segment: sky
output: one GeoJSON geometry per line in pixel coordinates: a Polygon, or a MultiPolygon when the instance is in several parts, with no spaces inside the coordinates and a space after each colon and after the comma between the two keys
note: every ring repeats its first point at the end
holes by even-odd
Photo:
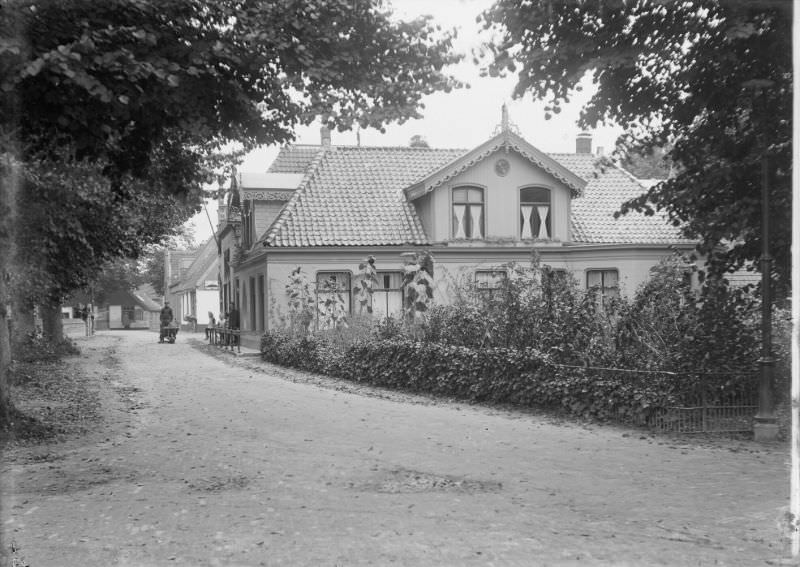
{"type": "MultiPolygon", "coordinates": [[[[518,100],[511,99],[515,78],[511,76],[504,78],[480,77],[480,68],[473,63],[470,51],[491,38],[475,21],[479,13],[491,6],[493,0],[393,0],[391,4],[397,16],[406,19],[429,13],[444,29],[457,28],[458,34],[453,49],[466,55],[463,61],[449,70],[456,78],[471,85],[469,89],[459,89],[446,93],[435,93],[424,98],[423,119],[409,121],[401,125],[387,125],[385,134],[371,128],[360,131],[360,143],[366,146],[406,146],[414,135],[422,135],[433,148],[474,148],[489,139],[500,121],[502,104],[507,103],[510,121],[530,144],[547,153],[569,153],[575,151],[575,138],[581,131],[576,124],[580,111],[593,90],[588,82],[581,93],[574,93],[569,105],[563,105],[561,113],[545,120],[545,101],[534,101],[530,95],[518,100]]],[[[279,146],[259,148],[247,155],[238,170],[246,172],[264,172],[278,153],[279,146]]],[[[622,133],[618,127],[608,126],[592,130],[593,148],[602,147],[607,154],[613,150],[616,138],[622,133]]],[[[297,129],[295,144],[320,144],[320,123],[297,129]]],[[[195,227],[196,240],[200,242],[211,237],[212,231],[206,213],[202,211],[188,223],[195,227]]],[[[332,132],[332,144],[337,145],[357,145],[357,133],[353,132],[332,132]]],[[[208,203],[208,211],[216,223],[216,203],[208,203]]]]}

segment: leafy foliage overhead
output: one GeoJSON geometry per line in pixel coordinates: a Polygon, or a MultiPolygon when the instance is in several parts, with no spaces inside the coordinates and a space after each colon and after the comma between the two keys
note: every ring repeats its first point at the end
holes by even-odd
{"type": "Polygon", "coordinates": [[[154,148],[170,142],[173,148],[195,153],[200,147],[219,147],[227,141],[238,141],[246,147],[290,141],[297,122],[309,123],[318,115],[343,129],[354,126],[381,128],[385,123],[418,117],[422,95],[460,85],[442,72],[445,66],[459,59],[450,52],[451,36],[439,33],[427,18],[398,22],[377,0],[327,0],[308,2],[294,0],[176,0],[157,2],[137,0],[67,0],[56,2],[13,0],[5,3],[0,20],[0,31],[5,39],[0,49],[0,115],[20,117],[18,127],[25,143],[40,139],[74,142],[80,156],[107,156],[117,170],[138,172],[145,167],[154,148]]]}
{"type": "Polygon", "coordinates": [[[792,49],[791,44],[791,1],[690,0],[667,2],[652,0],[617,0],[593,2],[539,0],[528,2],[499,0],[479,18],[485,27],[500,31],[501,41],[489,47],[491,58],[485,70],[490,74],[517,73],[516,97],[527,93],[549,102],[548,112],[557,112],[581,86],[581,81],[589,75],[597,89],[581,113],[581,126],[588,128],[610,120],[624,127],[627,133],[620,142],[620,154],[670,147],[668,157],[678,172],[640,198],[624,204],[621,212],[665,210],[674,224],[682,226],[687,237],[702,239],[699,251],[710,258],[712,271],[719,273],[749,265],[760,256],[761,227],[759,198],[762,160],[769,161],[771,214],[776,230],[770,246],[776,259],[774,277],[785,286],[789,279],[792,49]]]}
{"type": "Polygon", "coordinates": [[[103,175],[103,164],[62,159],[57,162],[50,160],[30,160],[25,168],[24,191],[19,194],[19,224],[27,228],[16,232],[16,268],[11,276],[15,291],[31,303],[57,303],[72,291],[83,287],[99,277],[115,260],[123,258],[136,259],[144,247],[158,242],[183,220],[186,206],[174,197],[161,197],[152,185],[126,175],[119,179],[120,186],[129,197],[108,198],[112,191],[110,179],[103,175]]]}

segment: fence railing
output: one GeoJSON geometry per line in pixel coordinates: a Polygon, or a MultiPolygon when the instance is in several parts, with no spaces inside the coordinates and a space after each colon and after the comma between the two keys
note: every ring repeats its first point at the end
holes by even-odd
{"type": "Polygon", "coordinates": [[[237,329],[219,328],[215,327],[206,329],[209,343],[220,347],[224,349],[230,348],[231,352],[235,347],[240,354],[241,351],[241,331],[237,329]]]}
{"type": "Polygon", "coordinates": [[[758,408],[757,373],[743,373],[739,374],[698,374],[695,388],[681,396],[680,402],[656,409],[648,424],[654,430],[664,433],[693,434],[702,433],[737,433],[752,432],[753,420],[758,408]],[[729,378],[737,377],[735,386],[729,385],[729,378]]]}
{"type": "Polygon", "coordinates": [[[691,434],[709,433],[716,434],[727,434],[752,432],[753,420],[758,408],[758,374],[754,372],[680,372],[592,367],[584,367],[555,364],[560,367],[581,369],[601,377],[605,375],[625,376],[640,382],[657,381],[665,393],[671,391],[670,383],[675,384],[674,393],[666,397],[670,400],[650,409],[649,413],[634,418],[622,411],[618,416],[618,421],[646,427],[660,433],[691,434]]]}

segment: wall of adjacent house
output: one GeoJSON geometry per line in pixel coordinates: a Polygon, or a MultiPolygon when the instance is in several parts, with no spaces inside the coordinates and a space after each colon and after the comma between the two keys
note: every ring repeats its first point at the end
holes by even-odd
{"type": "MultiPolygon", "coordinates": [[[[287,253],[270,253],[268,267],[256,270],[267,275],[266,303],[268,328],[280,327],[288,312],[286,284],[292,271],[300,265],[313,288],[319,272],[348,272],[353,288],[359,277],[358,264],[369,255],[376,256],[376,267],[379,273],[402,273],[402,249],[392,248],[391,250],[381,249],[310,251],[287,253]]],[[[633,247],[593,247],[584,249],[552,245],[536,247],[541,262],[554,268],[567,270],[575,277],[581,289],[587,289],[587,273],[593,270],[617,270],[619,294],[629,297],[649,278],[651,268],[673,253],[667,246],[633,247]]],[[[492,271],[512,262],[525,266],[530,265],[532,248],[528,247],[464,248],[449,247],[432,250],[435,260],[434,277],[436,302],[447,302],[457,284],[475,280],[477,271],[492,271]]],[[[351,312],[357,313],[359,308],[353,296],[351,312]]],[[[243,309],[243,324],[247,318],[243,309]]]]}
{"type": "Polygon", "coordinates": [[[218,290],[208,290],[198,289],[196,292],[196,313],[198,325],[208,325],[209,321],[208,313],[212,312],[216,321],[219,317],[220,302],[218,290]]]}
{"type": "Polygon", "coordinates": [[[424,227],[433,242],[452,241],[452,189],[464,185],[473,185],[484,188],[485,241],[520,241],[520,188],[533,186],[549,188],[551,192],[551,240],[569,241],[569,229],[570,189],[549,174],[515,152],[499,150],[493,154],[441,186],[433,190],[428,203],[420,202],[417,206],[424,227]],[[510,167],[506,176],[497,175],[494,164],[501,158],[509,161],[510,167]]]}
{"type": "MultiPolygon", "coordinates": [[[[151,313],[142,309],[136,305],[133,310],[133,316],[128,318],[128,329],[150,329],[151,313]]],[[[126,328],[123,319],[123,306],[119,305],[108,305],[108,329],[122,329],[126,328]]]]}

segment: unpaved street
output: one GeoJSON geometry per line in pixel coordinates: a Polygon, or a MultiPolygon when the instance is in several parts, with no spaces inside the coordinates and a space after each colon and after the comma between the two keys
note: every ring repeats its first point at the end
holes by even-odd
{"type": "Polygon", "coordinates": [[[4,549],[14,543],[16,564],[29,566],[378,565],[764,565],[780,563],[787,550],[779,525],[788,500],[788,456],[783,447],[767,448],[747,442],[683,443],[613,427],[567,424],[526,414],[377,392],[233,358],[204,353],[200,335],[182,334],[175,345],[161,345],[151,332],[107,332],[78,342],[84,353],[77,361],[101,389],[107,420],[93,435],[63,443],[8,450],[2,472],[2,532],[4,549]]]}

